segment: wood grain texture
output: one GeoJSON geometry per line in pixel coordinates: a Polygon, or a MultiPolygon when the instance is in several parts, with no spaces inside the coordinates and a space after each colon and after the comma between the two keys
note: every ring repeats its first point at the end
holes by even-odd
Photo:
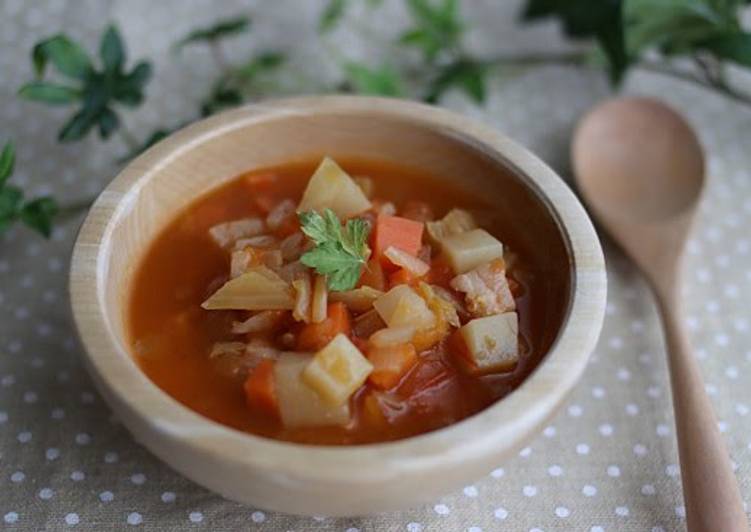
{"type": "Polygon", "coordinates": [[[414,103],[378,98],[331,96],[281,100],[250,106],[211,117],[177,132],[129,164],[96,201],[83,225],[72,258],[70,289],[73,313],[85,351],[85,362],[98,389],[136,439],[183,475],[231,499],[271,510],[310,515],[359,515],[401,509],[428,501],[483,475],[524,444],[550,419],[580,376],[600,332],[606,299],[606,279],[602,252],[594,229],[581,205],[560,178],[531,153],[495,131],[446,111],[414,103]],[[549,225],[557,227],[569,253],[572,277],[568,316],[553,347],[537,370],[511,395],[477,415],[449,427],[417,437],[391,443],[353,447],[315,447],[277,442],[235,431],[204,418],[178,404],[145,377],[128,353],[123,314],[133,268],[154,236],[179,211],[207,191],[248,170],[323,155],[369,156],[413,165],[443,179],[459,179],[464,186],[504,204],[504,190],[520,186],[534,194],[549,225]]]}
{"type": "Polygon", "coordinates": [[[732,531],[741,532],[749,530],[741,496],[696,360],[684,330],[680,292],[681,257],[701,195],[704,181],[704,161],[702,149],[690,126],[676,113],[660,102],[644,98],[617,98],[598,106],[583,120],[577,131],[572,149],[577,181],[584,197],[598,219],[644,273],[655,293],[665,333],[688,530],[692,532],[732,531]]]}

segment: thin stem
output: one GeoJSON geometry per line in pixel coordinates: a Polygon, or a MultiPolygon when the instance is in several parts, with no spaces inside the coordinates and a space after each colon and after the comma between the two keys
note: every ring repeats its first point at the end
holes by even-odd
{"type": "Polygon", "coordinates": [[[124,122],[120,122],[120,126],[117,130],[121,138],[126,145],[130,151],[135,151],[140,144],[135,136],[127,127],[124,122]]]}

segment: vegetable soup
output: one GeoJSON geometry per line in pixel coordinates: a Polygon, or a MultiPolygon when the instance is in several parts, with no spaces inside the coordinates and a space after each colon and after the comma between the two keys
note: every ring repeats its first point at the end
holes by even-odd
{"type": "Polygon", "coordinates": [[[568,283],[568,264],[553,269],[530,250],[529,238],[521,238],[519,224],[511,229],[489,198],[477,197],[451,183],[402,165],[373,160],[341,159],[339,163],[327,158],[250,172],[196,200],[158,235],[135,272],[129,305],[129,332],[134,358],[150,379],[172,397],[200,414],[234,428],[265,437],[309,444],[360,444],[395,440],[438,429],[473,415],[510,393],[531,373],[554,341],[565,311],[560,288],[568,283]]]}

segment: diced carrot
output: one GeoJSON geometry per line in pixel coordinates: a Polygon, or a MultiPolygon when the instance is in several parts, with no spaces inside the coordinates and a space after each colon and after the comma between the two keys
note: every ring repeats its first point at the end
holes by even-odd
{"type": "Polygon", "coordinates": [[[411,272],[403,268],[401,268],[393,273],[389,275],[389,288],[392,288],[397,285],[402,284],[412,285],[416,282],[418,278],[414,276],[411,272]]]}
{"type": "Polygon", "coordinates": [[[321,323],[309,323],[304,325],[301,329],[297,338],[297,350],[302,351],[310,351],[314,352],[319,350],[326,346],[334,337],[341,333],[349,336],[351,329],[351,322],[349,312],[345,304],[341,302],[330,303],[327,307],[327,317],[321,323]]]}
{"type": "Polygon", "coordinates": [[[249,372],[248,376],[244,383],[244,390],[248,407],[252,410],[261,412],[272,417],[278,417],[279,413],[279,409],[274,380],[274,361],[270,360],[263,360],[249,372]]]}
{"type": "Polygon", "coordinates": [[[452,269],[442,256],[440,256],[431,262],[431,268],[426,276],[426,282],[446,288],[450,286],[449,284],[455,275],[452,269]]]}
{"type": "Polygon", "coordinates": [[[379,214],[377,218],[373,238],[373,246],[374,256],[380,259],[385,267],[395,269],[392,263],[382,255],[388,247],[393,246],[398,248],[416,257],[422,245],[422,236],[424,227],[423,223],[396,216],[392,216],[379,214]]]}
{"type": "Polygon", "coordinates": [[[371,259],[367,263],[362,269],[361,277],[358,282],[358,287],[363,286],[369,286],[377,290],[384,291],[386,290],[386,278],[381,264],[379,260],[371,259]]]}
{"type": "Polygon", "coordinates": [[[369,382],[381,389],[390,389],[397,385],[401,379],[417,361],[417,354],[414,346],[410,343],[381,347],[369,346],[366,353],[368,359],[373,365],[373,370],[369,377],[369,382]]]}
{"type": "Polygon", "coordinates": [[[277,180],[278,175],[271,173],[260,173],[258,174],[252,174],[246,175],[244,179],[247,184],[251,186],[253,192],[257,192],[259,189],[263,189],[268,188],[275,184],[277,180]]]}
{"type": "Polygon", "coordinates": [[[405,204],[401,212],[403,217],[420,222],[425,222],[432,221],[435,217],[434,213],[430,205],[425,202],[417,200],[408,200],[405,204]]]}

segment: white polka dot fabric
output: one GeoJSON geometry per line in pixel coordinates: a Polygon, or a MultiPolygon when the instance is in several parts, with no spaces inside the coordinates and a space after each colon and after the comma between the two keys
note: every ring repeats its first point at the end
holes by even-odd
{"type": "MultiPolygon", "coordinates": [[[[675,531],[685,527],[669,389],[660,330],[651,296],[630,263],[604,238],[609,271],[609,301],[603,335],[581,382],[556,418],[519,453],[474,482],[428,505],[403,512],[359,519],[305,518],[277,514],[228,502],[179,476],[137,444],[103,403],[83,369],[69,319],[65,286],[70,250],[80,216],[61,223],[48,243],[17,227],[0,237],[0,526],[13,530],[155,530],[382,531],[525,531],[578,530],[594,532],[622,530],[675,531]]],[[[231,58],[270,46],[289,50],[291,73],[283,76],[278,94],[294,92],[300,78],[317,85],[337,78],[335,63],[314,35],[315,16],[323,3],[300,0],[260,2],[193,0],[50,0],[46,2],[3,0],[0,10],[0,138],[13,137],[19,149],[15,182],[33,193],[53,193],[64,201],[77,201],[99,190],[118,169],[113,161],[126,150],[117,140],[104,144],[94,139],[66,146],[55,143],[56,132],[70,110],[23,103],[14,96],[20,84],[31,77],[28,53],[34,41],[63,29],[92,47],[107,20],[118,21],[129,44],[132,58],[148,56],[155,60],[156,78],[149,87],[147,104],[124,119],[142,137],[155,126],[176,124],[191,117],[216,72],[205,49],[189,49],[177,57],[168,46],[189,28],[238,12],[251,11],[255,22],[251,34],[226,44],[231,58]]],[[[682,111],[697,129],[708,153],[710,180],[686,258],[683,288],[687,326],[746,500],[751,501],[751,339],[749,303],[751,296],[751,191],[750,110],[689,85],[644,73],[633,73],[623,90],[663,98],[682,111]]],[[[488,102],[481,109],[457,94],[449,94],[442,104],[494,125],[533,149],[564,175],[568,174],[567,143],[577,118],[608,91],[602,77],[582,70],[549,67],[529,70],[514,78],[493,75],[488,102]]],[[[478,54],[559,48],[562,44],[553,25],[522,29],[514,22],[518,3],[475,0],[464,5],[472,29],[466,42],[478,54]]],[[[388,39],[406,25],[402,2],[389,1],[372,16],[354,2],[351,27],[340,29],[329,38],[350,56],[377,62],[388,58],[388,51],[366,39],[388,39]],[[365,20],[375,37],[358,34],[365,20]]]]}

